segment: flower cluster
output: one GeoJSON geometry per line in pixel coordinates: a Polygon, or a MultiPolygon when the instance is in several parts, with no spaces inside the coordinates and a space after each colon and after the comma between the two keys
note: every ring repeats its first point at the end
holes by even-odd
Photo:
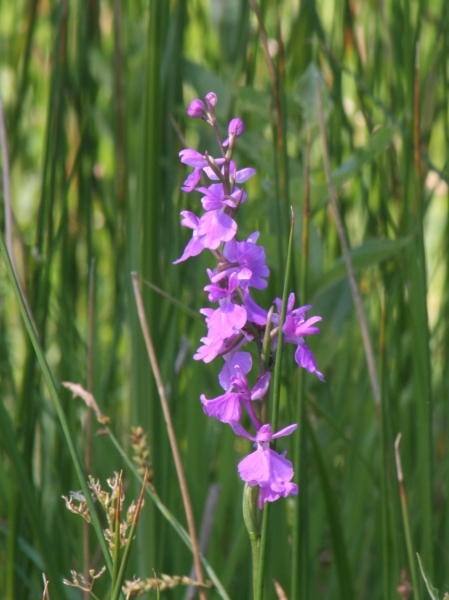
{"type": "MultiPolygon", "coordinates": [[[[192,237],[176,264],[199,254],[205,249],[210,250],[217,261],[217,266],[207,272],[210,283],[205,286],[209,301],[216,304],[216,308],[204,308],[200,311],[205,317],[207,333],[193,358],[208,363],[220,355],[225,361],[219,376],[219,382],[225,393],[210,400],[201,395],[204,413],[232,426],[235,433],[254,442],[256,450],[240,462],[238,469],[240,476],[250,487],[259,486],[259,506],[297,492],[297,485],[291,482],[294,472],[290,461],[270,448],[270,440],[291,434],[297,427],[293,424],[273,434],[270,424],[262,422],[262,406],[269,389],[272,366],[274,362],[283,300],[275,299],[271,311],[266,311],[252,299],[250,289],[265,289],[269,274],[264,247],[257,245],[259,232],[252,233],[246,241],[237,241],[236,236],[238,227],[234,217],[247,198],[246,192],[239,186],[255,174],[255,168],[238,169],[232,158],[235,142],[244,133],[245,125],[240,118],[231,119],[228,128],[228,137],[222,141],[214,112],[218,97],[211,91],[205,97],[205,102],[196,98],[187,109],[188,116],[205,120],[215,131],[221,155],[215,158],[207,153],[203,155],[191,148],[180,151],[181,162],[193,168],[181,189],[186,192],[198,191],[202,194],[201,203],[205,212],[199,217],[190,211],[183,211],[181,224],[193,230],[192,237]],[[252,354],[240,350],[247,342],[254,342],[257,349],[260,371],[255,384],[251,387],[246,376],[252,369],[252,354]],[[254,437],[240,424],[245,409],[256,432],[254,437]],[[262,354],[268,343],[272,360],[263,360],[262,354]],[[207,187],[202,184],[207,178],[211,184],[207,187]]],[[[316,323],[322,319],[317,316],[307,319],[305,314],[312,306],[305,306],[294,309],[295,297],[293,293],[289,296],[283,328],[284,341],[296,345],[295,359],[298,364],[324,381],[323,375],[318,370],[314,356],[304,341],[304,336],[320,333],[316,323]]]]}

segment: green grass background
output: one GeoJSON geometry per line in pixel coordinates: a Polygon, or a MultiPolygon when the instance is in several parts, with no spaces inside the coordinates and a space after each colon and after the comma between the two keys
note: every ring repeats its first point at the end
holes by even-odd
{"type": "MultiPolygon", "coordinates": [[[[258,229],[271,272],[269,288],[256,297],[265,306],[282,293],[290,204],[296,216],[292,289],[300,296],[301,242],[307,136],[310,131],[310,216],[306,290],[301,302],[323,317],[320,336],[310,342],[326,384],[306,373],[302,383],[288,347],[285,353],[280,419],[283,426],[295,419],[300,390],[304,388],[305,422],[301,456],[299,513],[293,499],[277,501],[270,514],[266,598],[276,598],[272,577],[279,581],[290,599],[394,599],[405,567],[410,575],[394,458],[394,438],[402,431],[401,453],[411,526],[412,547],[440,592],[449,591],[448,385],[449,353],[448,107],[449,5],[445,0],[352,0],[261,0],[260,7],[277,75],[282,127],[281,144],[276,139],[276,101],[255,18],[246,0],[21,0],[0,3],[0,91],[4,105],[9,149],[14,248],[18,269],[78,452],[85,460],[87,409],[59,385],[64,380],[91,386],[101,410],[111,418],[111,427],[130,455],[130,425],[142,425],[150,441],[155,485],[162,500],[182,524],[186,522],[162,415],[137,318],[129,272],[135,271],[196,311],[208,303],[203,290],[213,258],[205,254],[174,267],[191,234],[179,226],[179,210],[199,210],[198,194],[185,195],[179,189],[187,173],[177,160],[184,135],[189,147],[217,154],[215,141],[206,124],[186,118],[185,108],[192,99],[214,90],[219,97],[218,116],[223,130],[231,117],[242,116],[248,129],[237,145],[238,165],[255,167],[258,175],[246,185],[249,198],[239,213],[239,239],[258,229]],[[325,183],[313,74],[317,70],[323,79],[331,166],[371,335],[381,387],[381,404],[376,412],[362,341],[325,183]],[[89,340],[89,273],[94,289],[92,344],[89,340]],[[299,521],[298,537],[291,529],[299,521]]],[[[0,270],[0,595],[8,600],[42,597],[42,572],[48,574],[51,598],[80,598],[80,591],[57,587],[55,579],[83,570],[83,527],[80,519],[67,511],[60,495],[81,489],[68,447],[23,321],[2,258],[0,270]]],[[[198,396],[218,396],[219,359],[209,366],[191,360],[205,326],[144,286],[144,299],[183,458],[198,529],[210,485],[222,486],[206,555],[232,600],[251,598],[250,546],[243,523],[237,462],[252,448],[249,442],[235,437],[230,428],[205,417],[198,396]]],[[[191,553],[147,497],[127,575],[190,574],[191,553]]],[[[108,436],[93,436],[91,473],[103,482],[116,470],[125,469],[127,501],[138,496],[138,484],[108,436]]],[[[97,569],[104,564],[92,531],[89,556],[97,569]]],[[[106,575],[97,588],[99,597],[107,597],[106,575]]],[[[279,446],[293,454],[293,440],[282,440],[279,446]]],[[[423,581],[411,597],[427,597],[423,581]]],[[[184,591],[175,590],[162,597],[183,599],[184,591]]],[[[0,222],[4,232],[5,214],[2,200],[0,222]]]]}

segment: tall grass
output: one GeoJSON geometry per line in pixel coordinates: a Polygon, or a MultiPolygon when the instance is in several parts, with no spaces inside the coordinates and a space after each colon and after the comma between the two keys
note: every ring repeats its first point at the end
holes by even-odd
{"type": "MultiPolygon", "coordinates": [[[[5,203],[12,203],[12,239],[18,275],[57,389],[49,393],[2,255],[0,271],[0,595],[8,600],[43,597],[42,571],[50,581],[50,597],[75,598],[79,593],[59,584],[73,569],[84,572],[84,554],[96,570],[104,564],[93,530],[86,546],[85,530],[60,497],[81,488],[72,450],[85,462],[86,448],[92,448],[89,471],[103,482],[122,467],[128,499],[138,497],[140,486],[114,442],[118,440],[131,458],[130,426],[141,425],[148,435],[156,496],[146,496],[126,576],[189,575],[193,564],[182,503],[161,409],[136,312],[130,273],[137,272],[186,475],[198,531],[212,484],[221,485],[205,556],[231,599],[252,597],[251,553],[241,510],[242,485],[235,466],[251,444],[204,416],[198,396],[216,397],[218,368],[191,359],[205,325],[145,284],[151,282],[195,312],[207,303],[203,290],[208,257],[203,255],[173,267],[189,236],[179,227],[179,210],[199,208],[179,189],[186,174],[176,156],[185,145],[215,152],[215,141],[204,124],[188,120],[184,109],[192,99],[213,90],[219,95],[218,115],[223,128],[231,117],[241,115],[248,128],[236,146],[239,165],[256,167],[259,176],[248,187],[248,201],[238,215],[242,235],[259,230],[271,272],[269,288],[256,297],[265,306],[282,293],[288,242],[289,205],[295,213],[291,284],[301,304],[310,303],[323,320],[320,334],[312,343],[325,384],[296,369],[287,347],[283,360],[279,422],[303,419],[288,454],[295,457],[300,493],[298,499],[280,500],[271,507],[266,558],[266,598],[275,598],[274,577],[290,599],[338,598],[397,599],[402,568],[411,574],[394,454],[394,440],[402,432],[401,455],[413,553],[418,552],[429,579],[443,592],[449,587],[448,385],[449,349],[448,93],[449,7],[444,0],[366,2],[259,0],[260,21],[246,0],[56,1],[21,0],[0,4],[0,87],[5,113],[12,197],[1,196],[0,223],[5,234],[5,203]],[[323,81],[323,105],[332,179],[366,317],[380,384],[380,405],[376,405],[326,182],[316,100],[316,73],[323,81]],[[89,434],[87,408],[59,384],[69,380],[91,388],[116,437],[89,434]],[[75,446],[71,450],[57,414],[61,408],[75,446]]],[[[107,593],[106,577],[95,585],[99,598],[107,593]]],[[[183,598],[185,589],[162,593],[162,597],[183,598]]],[[[424,580],[413,597],[427,597],[424,580]]]]}

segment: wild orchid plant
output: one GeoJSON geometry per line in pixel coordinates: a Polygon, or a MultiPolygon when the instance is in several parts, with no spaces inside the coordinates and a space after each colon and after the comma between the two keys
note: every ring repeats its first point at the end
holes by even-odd
{"type": "MultiPolygon", "coordinates": [[[[265,504],[298,492],[298,487],[292,480],[294,473],[292,464],[285,456],[270,448],[270,441],[291,434],[298,425],[292,424],[275,433],[267,420],[266,399],[269,391],[271,375],[275,361],[282,305],[282,299],[276,298],[271,309],[266,311],[251,298],[250,287],[261,290],[267,287],[268,270],[264,248],[256,244],[260,232],[253,232],[246,241],[236,241],[238,227],[234,217],[248,196],[239,186],[255,174],[255,168],[238,169],[232,158],[236,140],[244,133],[245,125],[241,118],[233,118],[228,125],[228,137],[222,142],[215,113],[217,95],[211,91],[205,97],[205,103],[199,99],[193,100],[187,111],[189,116],[205,120],[214,130],[221,153],[220,157],[214,158],[206,151],[204,155],[192,149],[185,149],[180,152],[181,162],[194,168],[181,189],[188,193],[195,190],[203,194],[201,201],[205,213],[200,217],[189,211],[183,211],[181,224],[193,230],[193,234],[182,255],[174,265],[209,249],[219,264],[212,270],[207,270],[210,283],[204,287],[210,301],[218,304],[217,308],[201,308],[208,330],[193,358],[208,363],[220,355],[225,361],[219,376],[219,382],[225,393],[212,399],[200,395],[205,414],[230,425],[236,434],[254,442],[257,449],[238,464],[239,476],[252,488],[259,486],[258,505],[261,510],[265,504]],[[242,351],[242,347],[249,342],[255,343],[259,371],[255,385],[251,388],[246,377],[252,367],[251,353],[242,351]],[[252,435],[241,425],[243,405],[256,432],[252,435]],[[200,184],[203,174],[212,182],[207,188],[200,184]]],[[[320,333],[316,323],[322,319],[317,316],[306,319],[306,313],[312,306],[304,306],[294,309],[295,297],[293,293],[289,296],[282,332],[285,341],[296,345],[295,358],[297,364],[324,381],[311,351],[304,341],[304,336],[320,333]]]]}

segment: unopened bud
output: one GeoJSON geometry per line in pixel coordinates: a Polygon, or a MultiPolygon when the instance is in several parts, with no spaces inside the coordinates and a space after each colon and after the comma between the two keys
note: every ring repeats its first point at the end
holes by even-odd
{"type": "Polygon", "coordinates": [[[217,103],[217,95],[213,92],[209,92],[205,97],[207,108],[206,114],[207,116],[207,121],[210,125],[215,126],[216,122],[215,111],[215,107],[217,103]]]}
{"type": "Polygon", "coordinates": [[[235,139],[241,136],[245,129],[245,125],[242,119],[238,118],[233,118],[230,122],[228,128],[228,138],[224,141],[223,146],[229,146],[232,155],[232,151],[235,139]]]}
{"type": "Polygon", "coordinates": [[[236,138],[237,137],[240,137],[243,133],[245,129],[245,125],[242,119],[238,118],[233,118],[230,122],[228,128],[228,135],[234,134],[236,138]]]}
{"type": "Polygon", "coordinates": [[[206,102],[208,106],[210,106],[215,107],[218,99],[216,94],[213,92],[209,92],[205,97],[206,102]]]}
{"type": "Polygon", "coordinates": [[[196,99],[192,101],[187,110],[187,113],[190,117],[195,118],[201,118],[204,116],[205,112],[205,106],[201,99],[196,99]]]}

